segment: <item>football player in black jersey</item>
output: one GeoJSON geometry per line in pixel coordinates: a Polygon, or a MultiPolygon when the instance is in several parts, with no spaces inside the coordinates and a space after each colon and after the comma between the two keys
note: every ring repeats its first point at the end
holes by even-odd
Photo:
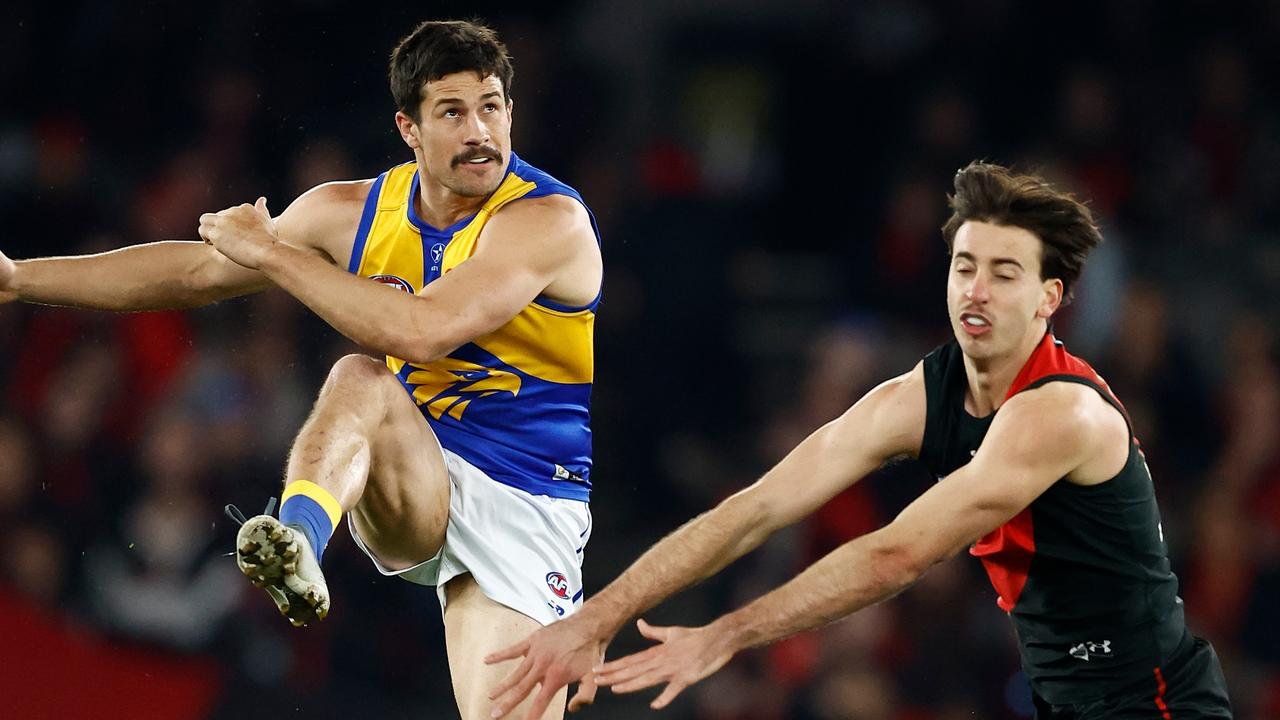
{"type": "Polygon", "coordinates": [[[1229,718],[1231,710],[1219,662],[1210,644],[1188,633],[1145,460],[1124,408],[1089,364],[1069,354],[1050,329],[1054,313],[1064,304],[1100,234],[1087,207],[1038,178],[975,162],[956,174],[951,216],[942,231],[951,255],[946,296],[954,338],[905,373],[878,386],[838,418],[814,432],[763,478],[663,539],[571,618],[542,629],[488,661],[524,657],[521,666],[493,691],[497,718],[539,686],[533,712],[569,682],[593,679],[619,693],[665,684],[652,706],[661,709],[684,688],[721,668],[734,654],[835,620],[903,591],[932,566],[968,548],[982,562],[1017,631],[1022,662],[1041,718],[1229,718]],[[940,480],[885,527],[846,543],[773,592],[700,628],[655,627],[639,621],[640,631],[658,645],[603,665],[603,651],[622,624],[688,585],[709,576],[887,462],[903,455],[922,460],[940,480]]]}

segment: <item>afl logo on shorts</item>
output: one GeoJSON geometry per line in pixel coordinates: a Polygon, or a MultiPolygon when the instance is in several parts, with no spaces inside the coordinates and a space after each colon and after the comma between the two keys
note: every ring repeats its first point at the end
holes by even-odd
{"type": "Polygon", "coordinates": [[[546,575],[546,582],[548,586],[555,595],[562,599],[569,599],[569,586],[566,577],[560,573],[556,572],[551,572],[546,575]]]}
{"type": "Polygon", "coordinates": [[[390,275],[377,275],[369,278],[382,284],[390,286],[414,295],[414,288],[405,280],[396,276],[390,275]]]}

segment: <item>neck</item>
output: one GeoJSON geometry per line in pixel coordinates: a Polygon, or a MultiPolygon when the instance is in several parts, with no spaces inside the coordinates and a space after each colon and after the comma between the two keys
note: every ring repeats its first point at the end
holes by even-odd
{"type": "Polygon", "coordinates": [[[968,410],[975,416],[983,417],[996,411],[1003,403],[1015,379],[1047,332],[1047,323],[1040,321],[1035,324],[1036,331],[1030,332],[1013,352],[996,357],[977,359],[964,355],[968,389],[966,404],[968,410]]]}
{"type": "Polygon", "coordinates": [[[488,196],[469,197],[460,195],[438,183],[420,171],[419,192],[414,199],[418,216],[429,225],[435,228],[446,228],[463,219],[476,213],[488,198],[488,196]]]}

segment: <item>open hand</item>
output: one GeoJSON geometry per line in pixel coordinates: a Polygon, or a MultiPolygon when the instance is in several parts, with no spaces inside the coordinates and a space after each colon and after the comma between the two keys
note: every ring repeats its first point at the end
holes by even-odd
{"type": "Polygon", "coordinates": [[[204,241],[214,247],[225,256],[238,264],[250,269],[259,269],[278,239],[276,227],[267,208],[265,198],[260,197],[255,205],[242,204],[214,213],[207,213],[200,216],[199,234],[204,241]]]}
{"type": "Polygon", "coordinates": [[[601,637],[575,616],[539,629],[520,642],[486,657],[485,662],[490,664],[523,657],[523,662],[501,683],[490,691],[489,698],[495,702],[492,718],[505,717],[531,693],[536,685],[541,686],[525,716],[526,720],[541,718],[555,694],[562,688],[575,681],[579,683],[577,691],[569,701],[568,710],[572,712],[595,701],[596,685],[593,674],[602,662],[609,637],[601,637]]]}
{"type": "Polygon", "coordinates": [[[650,706],[656,710],[665,707],[684,689],[716,672],[730,660],[734,653],[726,639],[710,625],[697,628],[651,626],[643,620],[638,620],[637,625],[642,636],[660,643],[648,649],[607,663],[596,674],[596,681],[601,686],[609,687],[616,693],[628,693],[665,683],[666,687],[650,706]]]}
{"type": "Polygon", "coordinates": [[[0,303],[10,302],[17,299],[17,295],[15,287],[16,267],[15,263],[2,252],[0,252],[0,303]]]}

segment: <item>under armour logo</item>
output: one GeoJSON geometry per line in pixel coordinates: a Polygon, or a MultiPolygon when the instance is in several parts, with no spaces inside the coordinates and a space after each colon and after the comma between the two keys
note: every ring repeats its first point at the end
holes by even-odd
{"type": "Polygon", "coordinates": [[[1072,647],[1069,651],[1069,655],[1074,658],[1088,662],[1093,657],[1112,657],[1111,640],[1104,640],[1100,642],[1083,642],[1072,647]]]}

